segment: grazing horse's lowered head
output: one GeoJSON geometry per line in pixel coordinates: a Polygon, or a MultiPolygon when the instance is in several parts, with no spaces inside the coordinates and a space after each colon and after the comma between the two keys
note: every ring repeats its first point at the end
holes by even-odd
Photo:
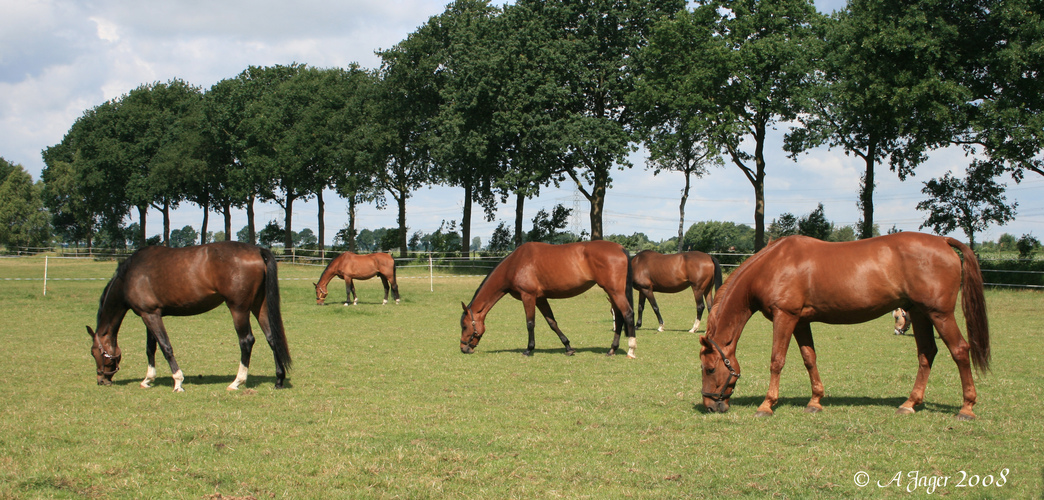
{"type": "Polygon", "coordinates": [[[119,371],[121,358],[122,354],[120,348],[115,343],[115,336],[97,333],[88,326],[86,328],[89,335],[92,339],[92,344],[91,353],[96,362],[97,382],[98,385],[112,385],[112,379],[115,373],[119,371]]]}
{"type": "Polygon", "coordinates": [[[897,308],[892,312],[892,316],[895,322],[894,329],[894,335],[905,335],[912,325],[910,315],[908,312],[901,308],[897,308]]]}
{"type": "Polygon", "coordinates": [[[462,331],[460,345],[461,352],[465,354],[472,354],[480,341],[482,336],[485,332],[485,327],[483,319],[477,319],[475,315],[468,306],[461,302],[463,313],[461,319],[461,325],[462,331]]]}
{"type": "Polygon", "coordinates": [[[324,305],[325,300],[328,295],[328,291],[326,285],[321,285],[317,283],[313,283],[315,289],[316,301],[317,305],[324,305]]]}
{"type": "Polygon", "coordinates": [[[700,336],[701,347],[700,356],[703,374],[703,383],[702,392],[704,405],[710,412],[719,413],[726,413],[729,409],[729,400],[734,391],[736,382],[740,377],[740,368],[734,352],[727,354],[718,343],[706,336],[700,336]]]}

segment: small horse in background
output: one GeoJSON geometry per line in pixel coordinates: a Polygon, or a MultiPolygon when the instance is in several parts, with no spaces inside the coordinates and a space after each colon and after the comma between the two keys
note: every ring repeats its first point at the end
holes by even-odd
{"type": "Polygon", "coordinates": [[[632,257],[633,281],[634,287],[640,293],[635,327],[640,329],[646,298],[650,303],[659,323],[658,331],[664,331],[664,323],[653,292],[677,293],[691,287],[697,306],[696,320],[689,332],[694,333],[699,327],[704,310],[710,307],[712,290],[717,290],[722,285],[722,274],[720,262],[714,257],[702,252],[692,251],[665,255],[649,250],[644,250],[632,257]]]}
{"type": "Polygon", "coordinates": [[[269,250],[238,242],[219,242],[210,244],[177,249],[158,246],[151,246],[140,249],[119,265],[115,275],[107,284],[100,299],[97,317],[97,330],[86,327],[92,339],[92,355],[96,360],[98,385],[111,385],[113,377],[120,367],[121,353],[117,340],[120,326],[128,309],[140,316],[146,327],[148,368],[140,387],[149,388],[156,378],[155,353],[158,345],[169,364],[174,380],[174,392],[183,392],[182,384],[184,376],[175,358],[162,317],[195,315],[210,311],[224,302],[229,308],[240,344],[241,358],[238,373],[228,389],[236,390],[246,382],[254,338],[251,331],[249,316],[253,313],[274,353],[276,373],[275,388],[283,388],[286,372],[292,365],[280,311],[276,259],[269,250]]]}
{"type": "Polygon", "coordinates": [[[353,280],[367,280],[379,275],[384,288],[384,297],[382,305],[387,304],[390,289],[397,305],[400,301],[400,297],[396,277],[395,262],[391,255],[384,253],[376,253],[359,255],[351,252],[345,252],[332,260],[324,270],[319,279],[318,283],[314,283],[317,305],[323,305],[328,293],[327,286],[334,277],[339,277],[345,281],[347,297],[344,306],[350,301],[354,306],[358,300],[353,280]]]}
{"type": "Polygon", "coordinates": [[[485,331],[484,321],[488,312],[504,295],[509,294],[523,303],[528,333],[528,346],[523,355],[532,356],[535,346],[535,310],[539,310],[565,347],[567,356],[575,353],[568,339],[559,328],[547,299],[571,298],[585,292],[597,284],[607,293],[613,309],[615,334],[608,356],[614,355],[619,346],[621,330],[625,328],[628,341],[628,358],[634,358],[636,345],[634,323],[630,257],[621,245],[608,241],[598,240],[558,245],[536,242],[525,243],[512,252],[488,274],[477,290],[469,306],[462,303],[460,350],[463,354],[473,353],[485,331]]]}
{"type": "Polygon", "coordinates": [[[901,308],[897,308],[892,313],[893,320],[895,321],[894,330],[894,335],[905,335],[912,325],[909,313],[901,308]]]}
{"type": "Polygon", "coordinates": [[[977,258],[969,247],[955,239],[918,233],[904,232],[851,242],[830,243],[802,236],[785,237],[771,244],[747,260],[731,275],[715,298],[706,335],[700,338],[704,405],[711,411],[725,412],[741,371],[735,353],[742,330],[753,314],[759,311],[774,324],[768,395],[757,411],[758,416],[772,416],[772,406],[778,401],[780,379],[791,337],[796,339],[812,385],[812,397],[805,410],[810,413],[821,412],[824,389],[818,371],[810,323],[853,324],[868,321],[901,307],[910,314],[918,355],[918,372],[909,398],[898,409],[896,414],[910,414],[923,401],[927,382],[938,349],[933,332],[935,328],[958,367],[964,401],[958,419],[973,419],[976,396],[970,362],[983,373],[989,368],[990,340],[981,272],[977,258]],[[953,312],[960,292],[968,339],[962,336],[953,312]]]}

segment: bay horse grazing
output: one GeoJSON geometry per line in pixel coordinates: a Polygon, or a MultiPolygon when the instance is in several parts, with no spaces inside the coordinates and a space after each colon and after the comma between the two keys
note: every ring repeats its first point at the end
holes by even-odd
{"type": "Polygon", "coordinates": [[[528,333],[528,346],[524,354],[531,357],[535,347],[535,310],[539,310],[565,347],[567,355],[573,355],[575,351],[555,320],[548,299],[554,299],[574,297],[597,285],[607,293],[613,309],[615,335],[608,355],[614,355],[619,346],[621,330],[625,328],[628,341],[628,358],[634,358],[636,345],[633,317],[633,300],[629,254],[620,244],[602,240],[556,245],[537,242],[524,243],[511,253],[489,273],[477,290],[470,304],[462,304],[460,349],[463,354],[473,353],[485,331],[484,321],[488,312],[504,295],[509,294],[523,303],[528,333]]]}
{"type": "Polygon", "coordinates": [[[853,324],[868,321],[900,307],[910,313],[917,349],[919,366],[913,389],[908,399],[898,408],[897,414],[915,413],[914,407],[922,403],[929,374],[938,350],[932,328],[936,330],[959,368],[964,403],[957,416],[961,420],[973,419],[976,395],[969,358],[982,373],[989,369],[990,343],[981,272],[977,258],[969,247],[955,239],[918,233],[904,232],[852,242],[829,243],[797,235],[777,240],[743,263],[728,279],[716,298],[708,330],[700,340],[704,405],[711,411],[724,412],[741,372],[735,355],[737,343],[748,318],[759,311],[774,324],[768,395],[757,411],[758,416],[772,416],[772,406],[778,401],[780,376],[792,335],[796,339],[811,381],[812,397],[805,411],[812,413],[820,411],[824,389],[818,371],[810,323],[853,324]],[[954,315],[959,291],[969,340],[963,339],[954,315]]]}
{"type": "Polygon", "coordinates": [[[397,305],[400,301],[400,297],[396,278],[394,258],[386,253],[376,253],[359,255],[351,252],[345,252],[332,260],[324,270],[319,279],[318,283],[313,283],[315,287],[317,305],[323,305],[328,293],[327,286],[334,277],[339,277],[345,281],[347,296],[345,304],[347,307],[349,301],[356,305],[358,299],[353,280],[367,280],[379,275],[384,288],[384,298],[382,304],[387,304],[390,289],[397,305]]]}
{"type": "Polygon", "coordinates": [[[644,250],[634,256],[632,262],[634,287],[639,293],[636,327],[640,329],[646,298],[650,303],[659,323],[658,331],[664,331],[664,323],[653,292],[677,293],[691,287],[697,305],[696,318],[690,333],[697,332],[704,310],[710,307],[712,290],[717,290],[722,284],[721,265],[716,258],[703,252],[693,251],[665,255],[649,250],[644,250]]]}
{"type": "Polygon", "coordinates": [[[910,314],[901,308],[897,308],[892,313],[893,320],[895,321],[894,330],[894,335],[904,335],[912,326],[910,314]]]}
{"type": "Polygon", "coordinates": [[[100,299],[97,317],[97,330],[86,327],[92,339],[92,354],[96,361],[98,385],[111,385],[113,376],[120,368],[121,352],[117,340],[120,326],[128,309],[140,316],[146,327],[148,368],[140,387],[149,388],[156,378],[155,353],[158,344],[169,365],[174,378],[174,392],[182,392],[183,373],[176,362],[162,317],[201,314],[225,303],[231,312],[241,351],[241,358],[238,373],[228,389],[235,390],[246,382],[254,337],[251,331],[249,316],[253,313],[274,353],[276,373],[275,388],[282,388],[287,370],[291,367],[291,359],[280,311],[276,260],[269,250],[238,242],[218,242],[205,245],[182,248],[151,246],[140,249],[119,265],[115,275],[107,284],[100,299]]]}

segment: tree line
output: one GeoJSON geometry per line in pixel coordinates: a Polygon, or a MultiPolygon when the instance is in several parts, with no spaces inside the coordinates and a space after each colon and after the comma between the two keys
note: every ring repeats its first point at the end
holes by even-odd
{"type": "Polygon", "coordinates": [[[515,199],[515,228],[499,227],[494,239],[522,242],[524,202],[546,186],[572,182],[589,202],[589,238],[603,239],[602,210],[614,169],[632,167],[627,156],[644,144],[652,171],[679,171],[686,177],[680,200],[678,241],[685,240],[685,205],[691,178],[703,176],[711,165],[733,165],[750,181],[755,201],[753,250],[766,245],[765,190],[772,152],[765,149],[769,130],[788,125],[784,149],[790,158],[816,147],[840,148],[866,164],[856,199],[862,214],[854,233],[861,238],[873,236],[875,175],[885,166],[905,181],[934,149],[958,145],[973,153],[964,178],[950,174],[925,184],[930,225],[937,231],[963,229],[971,239],[988,224],[1010,221],[1016,208],[1005,201],[1002,173],[1019,182],[1027,172],[1044,175],[1041,70],[1044,44],[1041,4],[1033,0],[907,1],[850,0],[845,9],[828,16],[818,13],[810,0],[701,0],[690,6],[683,0],[577,1],[520,0],[500,8],[485,0],[458,0],[380,56],[379,68],[314,68],[301,63],[249,68],[204,90],[180,79],[146,84],[84,112],[59,143],[46,149],[40,198],[50,214],[52,230],[66,240],[90,243],[96,234],[121,230],[126,215],[138,212],[137,245],[146,244],[146,214],[153,209],[163,214],[163,243],[170,243],[169,211],[187,202],[204,209],[200,240],[206,242],[211,211],[224,215],[224,238],[232,238],[231,208],[247,210],[247,240],[256,241],[253,202],[274,201],[284,209],[283,242],[293,247],[293,203],[315,198],[319,205],[317,245],[325,242],[323,191],[331,188],[348,202],[347,242],[355,249],[355,208],[360,204],[394,205],[398,216],[394,238],[402,256],[408,251],[407,200],[419,188],[437,183],[464,189],[460,250],[469,253],[474,204],[492,221],[497,205],[515,199]]]}

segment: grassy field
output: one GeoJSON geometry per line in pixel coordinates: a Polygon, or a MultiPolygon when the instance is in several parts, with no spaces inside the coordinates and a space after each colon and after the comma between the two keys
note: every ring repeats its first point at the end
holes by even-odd
{"type": "MultiPolygon", "coordinates": [[[[807,376],[795,347],[783,375],[780,403],[773,418],[756,419],[753,415],[767,388],[771,325],[759,316],[750,321],[738,349],[743,372],[729,414],[710,414],[702,410],[696,336],[687,332],[695,313],[690,293],[660,297],[668,331],[638,330],[638,360],[604,356],[613,335],[605,298],[597,289],[574,299],[551,302],[559,322],[578,352],[570,358],[545,323],[538,324],[536,356],[523,358],[526,336],[521,304],[507,296],[488,316],[487,333],[473,356],[459,354],[459,302],[470,300],[480,277],[437,278],[431,293],[426,273],[408,269],[400,273],[403,304],[380,306],[380,281],[357,282],[360,305],[315,307],[312,284],[320,268],[281,265],[283,311],[294,361],[287,390],[275,391],[271,349],[259,338],[245,390],[227,392],[238,365],[238,347],[227,310],[166,321],[179,363],[187,375],[184,394],[173,394],[169,370],[161,360],[156,388],[137,387],[145,372],[144,327],[133,314],[125,321],[120,340],[124,361],[112,387],[97,387],[85,324],[93,327],[98,297],[115,264],[50,259],[47,296],[40,281],[1,281],[42,276],[42,259],[0,259],[0,342],[4,346],[0,390],[0,498],[321,498],[362,497],[547,498],[780,497],[803,498],[943,496],[965,498],[1040,498],[1044,491],[1041,358],[1044,350],[1040,292],[988,291],[993,341],[993,372],[977,379],[977,421],[959,422],[954,418],[961,401],[956,368],[944,349],[937,358],[924,407],[913,416],[896,417],[893,410],[908,396],[917,367],[913,338],[892,336],[890,317],[851,327],[812,326],[827,395],[821,415],[802,412],[810,394],[807,376]]],[[[343,301],[343,286],[335,280],[329,301],[343,301]]]]}

